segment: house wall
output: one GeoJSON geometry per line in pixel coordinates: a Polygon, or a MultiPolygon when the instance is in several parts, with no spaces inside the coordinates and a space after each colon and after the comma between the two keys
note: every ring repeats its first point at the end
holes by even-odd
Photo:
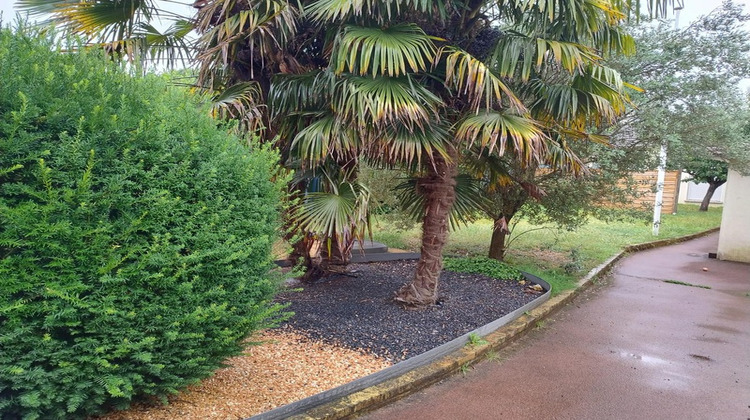
{"type": "MultiPolygon", "coordinates": [[[[678,202],[682,204],[683,203],[691,203],[696,204],[701,202],[703,197],[699,200],[695,199],[692,200],[688,198],[688,192],[690,188],[694,185],[701,185],[707,188],[708,184],[698,184],[691,182],[682,182],[679,191],[679,197],[678,202]]],[[[710,204],[715,204],[719,205],[723,204],[726,194],[726,189],[724,185],[720,186],[714,194],[710,204]]],[[[682,181],[692,178],[687,172],[683,172],[681,176],[682,181]]]]}
{"type": "Polygon", "coordinates": [[[717,255],[719,259],[750,263],[750,216],[750,176],[742,176],[737,172],[730,169],[726,186],[726,195],[722,215],[721,228],[717,255]]]}

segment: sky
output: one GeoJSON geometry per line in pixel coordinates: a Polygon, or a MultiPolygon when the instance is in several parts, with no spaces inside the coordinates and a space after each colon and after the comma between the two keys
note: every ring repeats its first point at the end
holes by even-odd
{"type": "MultiPolygon", "coordinates": [[[[694,20],[700,16],[708,13],[712,10],[721,5],[722,0],[684,0],[684,8],[680,14],[680,27],[694,20]]],[[[0,9],[3,13],[3,20],[5,21],[12,20],[16,12],[14,8],[15,0],[0,0],[0,9]]],[[[745,6],[745,11],[750,12],[747,6],[745,6]]],[[[734,1],[737,3],[745,3],[742,1],[734,1]]],[[[186,1],[184,3],[190,3],[192,2],[186,1]]]]}
{"type": "MultiPolygon", "coordinates": [[[[721,5],[722,0],[684,0],[684,8],[680,13],[680,26],[683,27],[696,19],[700,16],[710,13],[714,9],[721,5]]],[[[14,6],[16,0],[0,0],[0,10],[3,15],[3,21],[7,22],[13,19],[17,11],[14,6]]],[[[750,9],[745,5],[746,12],[750,13],[750,9]]],[[[744,2],[735,0],[736,3],[744,4],[744,2]]],[[[186,0],[185,3],[193,3],[186,0]]],[[[190,11],[189,6],[186,10],[190,11]]]]}

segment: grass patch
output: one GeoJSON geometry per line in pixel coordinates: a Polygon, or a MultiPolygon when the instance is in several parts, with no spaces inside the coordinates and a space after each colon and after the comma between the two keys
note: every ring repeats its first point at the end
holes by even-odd
{"type": "Polygon", "coordinates": [[[693,284],[685,282],[674,280],[663,280],[663,282],[667,283],[680,285],[694,287],[706,289],[711,289],[711,287],[710,286],[700,285],[693,284]]]}
{"type": "Polygon", "coordinates": [[[523,279],[523,275],[520,270],[502,262],[485,257],[472,257],[468,258],[445,258],[443,268],[455,272],[481,274],[495,279],[506,280],[513,280],[518,281],[523,279]]]}
{"type": "MultiPolygon", "coordinates": [[[[713,206],[706,212],[698,212],[698,205],[680,204],[676,215],[667,214],[662,216],[659,236],[653,236],[651,224],[644,222],[604,222],[593,218],[589,223],[574,231],[564,231],[550,227],[529,232],[518,237],[511,246],[506,257],[506,262],[517,269],[537,275],[550,283],[554,294],[564,290],[575,288],[580,277],[629,245],[683,236],[718,227],[721,221],[721,207],[713,206]]],[[[493,225],[490,220],[479,220],[450,234],[444,253],[447,256],[468,257],[487,256],[493,225]]],[[[419,251],[421,233],[418,226],[408,230],[398,230],[376,219],[373,233],[374,239],[389,246],[415,252],[419,251]]],[[[516,227],[517,234],[537,227],[522,221],[516,227]]]]}

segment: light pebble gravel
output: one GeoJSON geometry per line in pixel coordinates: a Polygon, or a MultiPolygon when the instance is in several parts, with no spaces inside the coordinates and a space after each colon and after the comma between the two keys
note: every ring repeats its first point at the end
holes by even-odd
{"type": "Polygon", "coordinates": [[[389,362],[373,355],[312,340],[289,330],[269,330],[255,336],[252,340],[265,342],[258,346],[249,346],[245,355],[228,360],[229,367],[221,369],[213,376],[169,399],[169,405],[139,403],[127,410],[113,412],[99,418],[105,420],[227,419],[243,419],[347,383],[390,366],[389,362]]]}

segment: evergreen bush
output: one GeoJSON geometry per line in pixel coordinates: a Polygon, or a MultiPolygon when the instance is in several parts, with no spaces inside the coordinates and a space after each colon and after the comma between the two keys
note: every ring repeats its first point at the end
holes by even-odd
{"type": "Polygon", "coordinates": [[[251,147],[221,130],[192,97],[156,76],[134,77],[96,53],[62,53],[51,39],[3,29],[0,38],[0,418],[80,418],[114,408],[126,408],[135,397],[164,396],[212,374],[226,358],[241,353],[247,334],[272,322],[281,313],[271,300],[278,284],[269,277],[271,246],[275,238],[281,182],[270,181],[278,157],[274,152],[259,146],[251,147]]]}

